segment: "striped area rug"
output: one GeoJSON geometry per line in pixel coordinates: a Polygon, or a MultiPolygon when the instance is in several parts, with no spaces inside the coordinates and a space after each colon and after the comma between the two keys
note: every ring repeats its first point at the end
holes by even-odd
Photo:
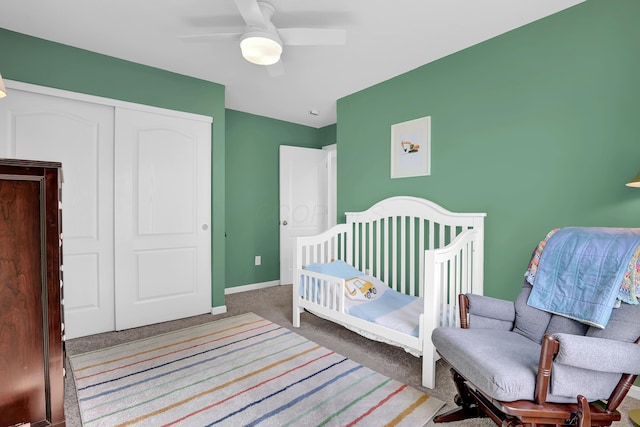
{"type": "Polygon", "coordinates": [[[360,365],[291,331],[252,313],[248,313],[92,352],[70,356],[82,420],[85,426],[125,426],[130,425],[163,426],[177,425],[192,426],[339,426],[356,425],[371,426],[394,425],[421,426],[428,422],[445,403],[360,365]]]}

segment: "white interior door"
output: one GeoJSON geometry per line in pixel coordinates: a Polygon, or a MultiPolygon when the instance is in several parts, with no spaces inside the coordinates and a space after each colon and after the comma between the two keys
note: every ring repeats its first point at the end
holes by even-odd
{"type": "Polygon", "coordinates": [[[211,199],[210,162],[211,124],[187,119],[116,108],[115,168],[115,259],[117,267],[115,278],[116,302],[116,329],[118,330],[210,312],[211,306],[211,199]]]}
{"type": "Polygon", "coordinates": [[[288,146],[280,146],[279,159],[280,170],[279,174],[280,198],[280,284],[293,284],[293,252],[295,248],[295,238],[300,236],[317,234],[327,229],[328,184],[327,159],[329,154],[325,150],[288,146]]]}
{"type": "Polygon", "coordinates": [[[114,330],[113,204],[113,107],[17,90],[12,90],[10,95],[0,101],[0,156],[14,158],[62,162],[63,167],[62,212],[64,243],[63,247],[65,332],[67,339],[114,330]]]}

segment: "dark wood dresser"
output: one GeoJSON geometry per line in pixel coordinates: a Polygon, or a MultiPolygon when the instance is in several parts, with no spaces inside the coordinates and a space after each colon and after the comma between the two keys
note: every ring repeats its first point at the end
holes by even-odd
{"type": "Polygon", "coordinates": [[[60,196],[61,163],[0,159],[0,426],[10,426],[27,422],[34,426],[64,426],[64,354],[61,263],[62,259],[61,210],[60,196]]]}

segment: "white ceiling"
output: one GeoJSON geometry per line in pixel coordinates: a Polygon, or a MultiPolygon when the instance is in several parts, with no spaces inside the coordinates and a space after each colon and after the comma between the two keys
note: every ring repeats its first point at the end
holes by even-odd
{"type": "Polygon", "coordinates": [[[285,46],[282,58],[285,74],[271,78],[264,67],[248,63],[241,57],[238,40],[188,42],[178,36],[228,31],[241,31],[244,23],[233,0],[0,0],[0,27],[76,47],[218,83],[226,87],[226,108],[320,128],[336,122],[336,103],[338,99],[513,29],[580,3],[585,0],[275,0],[268,0],[277,10],[272,22],[278,27],[342,28],[346,30],[347,43],[343,46],[285,46]],[[318,116],[311,115],[309,110],[318,110],[318,116]]]}

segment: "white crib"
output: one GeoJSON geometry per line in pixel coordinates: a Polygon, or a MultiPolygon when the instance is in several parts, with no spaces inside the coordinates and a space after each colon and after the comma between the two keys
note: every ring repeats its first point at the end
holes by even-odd
{"type": "Polygon", "coordinates": [[[296,240],[295,266],[300,283],[293,284],[293,325],[299,328],[301,311],[305,310],[342,325],[368,338],[402,347],[415,356],[422,356],[422,385],[433,389],[435,385],[435,362],[439,358],[430,339],[431,331],[440,325],[457,325],[457,294],[462,293],[483,294],[483,279],[484,213],[453,213],[428,200],[413,197],[399,196],[382,200],[366,211],[346,213],[346,224],[340,224],[319,235],[300,237],[296,240]],[[345,309],[345,279],[305,270],[308,264],[327,263],[337,260],[344,261],[361,271],[382,281],[390,288],[405,294],[424,297],[424,309],[418,323],[419,329],[417,337],[349,315],[345,309]]]}

